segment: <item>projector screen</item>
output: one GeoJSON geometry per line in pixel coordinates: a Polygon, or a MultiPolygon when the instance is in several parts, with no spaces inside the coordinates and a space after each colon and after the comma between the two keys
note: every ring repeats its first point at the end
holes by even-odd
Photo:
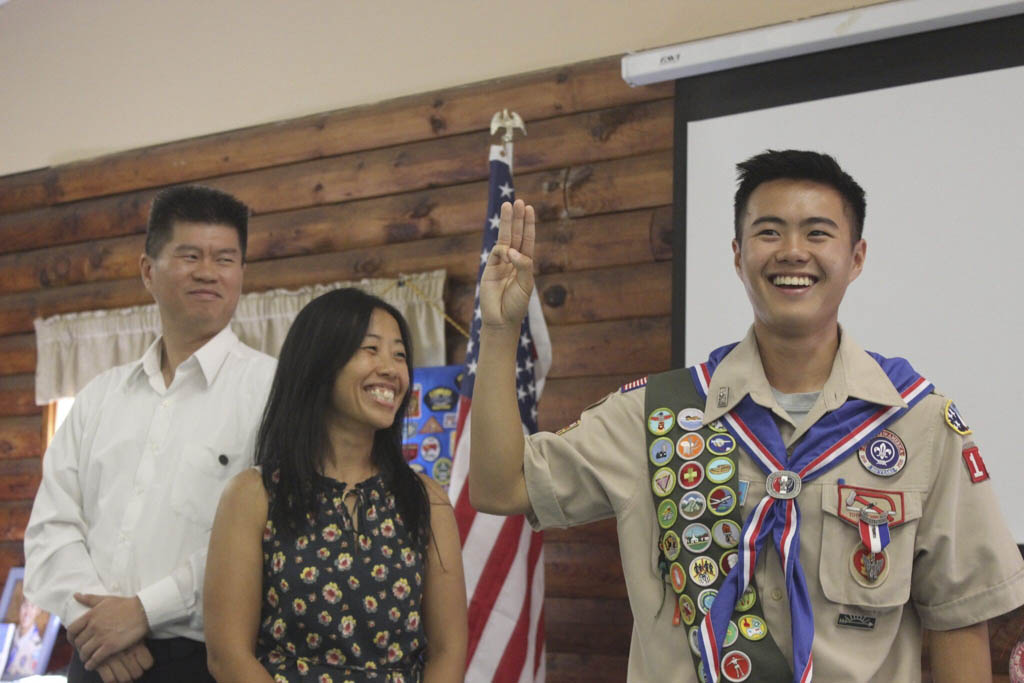
{"type": "Polygon", "coordinates": [[[685,364],[702,361],[714,347],[742,338],[752,320],[752,312],[732,263],[732,198],[735,187],[735,163],[767,149],[810,149],[830,153],[868,192],[864,235],[868,246],[864,273],[848,288],[839,321],[864,348],[889,356],[904,356],[943,393],[953,398],[976,438],[1004,512],[1017,542],[1024,543],[1024,508],[1020,503],[1024,467],[1015,430],[1024,410],[1024,363],[1016,345],[1024,341],[1024,234],[1022,199],[1024,188],[1024,67],[1015,67],[694,121],[686,123],[685,210],[685,364]]]}

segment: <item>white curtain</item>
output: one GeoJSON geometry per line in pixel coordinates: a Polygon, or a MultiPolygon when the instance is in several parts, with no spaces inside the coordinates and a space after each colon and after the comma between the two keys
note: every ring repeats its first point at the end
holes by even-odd
{"type": "MultiPolygon", "coordinates": [[[[241,295],[231,326],[243,342],[273,356],[277,355],[293,319],[308,302],[325,292],[344,287],[356,287],[380,297],[397,308],[408,321],[413,340],[414,360],[417,366],[445,365],[445,341],[443,299],[446,271],[442,269],[406,276],[308,286],[297,290],[273,290],[241,295]]],[[[66,314],[34,321],[37,349],[36,378],[36,404],[45,405],[60,398],[73,396],[101,371],[138,359],[160,333],[160,320],[156,304],[144,306],[66,314]]]]}

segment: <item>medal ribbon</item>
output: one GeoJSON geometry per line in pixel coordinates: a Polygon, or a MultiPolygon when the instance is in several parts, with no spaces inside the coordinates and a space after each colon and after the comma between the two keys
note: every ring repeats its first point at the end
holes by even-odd
{"type": "MultiPolygon", "coordinates": [[[[770,410],[755,403],[748,394],[721,420],[729,432],[744,445],[745,449],[766,475],[786,470],[796,473],[802,482],[812,481],[840,463],[880,430],[903,415],[911,407],[931,392],[932,385],[914,371],[904,358],[889,359],[870,352],[908,404],[907,408],[882,406],[859,399],[848,399],[844,405],[820,418],[805,434],[788,457],[783,439],[770,410]]],[[[810,683],[813,673],[812,645],[814,636],[813,612],[799,555],[800,510],[795,498],[783,499],[765,495],[747,518],[742,529],[737,563],[727,575],[710,610],[701,622],[699,643],[705,672],[710,683],[719,683],[721,676],[721,647],[730,617],[738,600],[751,582],[758,554],[770,536],[778,552],[784,572],[791,611],[794,673],[793,683],[810,683]]],[[[715,349],[707,362],[691,368],[699,395],[705,400],[714,370],[735,344],[715,349]]]]}

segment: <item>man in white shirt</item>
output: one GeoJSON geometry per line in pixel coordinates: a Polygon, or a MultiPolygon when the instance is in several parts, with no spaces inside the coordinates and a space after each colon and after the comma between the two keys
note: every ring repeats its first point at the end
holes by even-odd
{"type": "Polygon", "coordinates": [[[27,597],[61,618],[76,649],[69,674],[71,681],[212,681],[207,671],[202,622],[202,587],[208,539],[221,488],[233,475],[251,465],[255,434],[274,372],[275,360],[241,343],[228,326],[240,296],[246,245],[248,208],[230,195],[204,187],[190,186],[167,189],[154,200],[140,263],[143,283],[157,301],[163,332],[138,361],[103,372],[79,393],[71,412],[44,456],[42,481],[25,535],[27,597]]]}

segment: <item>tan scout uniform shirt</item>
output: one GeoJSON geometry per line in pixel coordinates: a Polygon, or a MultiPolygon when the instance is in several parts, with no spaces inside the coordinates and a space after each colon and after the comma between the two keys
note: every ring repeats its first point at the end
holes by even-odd
{"type": "MultiPolygon", "coordinates": [[[[989,482],[972,483],[961,455],[964,439],[944,423],[945,397],[932,393],[889,427],[907,446],[905,469],[890,477],[876,476],[861,465],[856,454],[803,488],[798,498],[802,516],[800,556],[814,610],[815,636],[813,647],[815,679],[825,681],[920,681],[921,629],[946,630],[973,625],[1024,604],[1024,563],[1004,523],[989,482]],[[851,555],[860,542],[857,528],[840,519],[839,479],[850,485],[903,493],[907,522],[891,529],[888,577],[870,589],[857,583],[850,572],[851,555]],[[840,614],[876,617],[874,629],[862,630],[836,625],[840,614]]],[[[659,532],[646,463],[644,389],[612,394],[582,413],[579,425],[559,435],[544,432],[530,437],[525,448],[525,474],[536,528],[569,526],[615,516],[625,579],[634,619],[628,681],[659,683],[696,681],[684,627],[673,627],[672,586],[664,590],[657,565],[659,532]]],[[[813,408],[799,426],[791,424],[772,396],[752,331],[717,367],[708,395],[705,423],[718,419],[749,393],[754,401],[774,412],[788,448],[817,420],[852,397],[887,405],[906,405],[879,366],[844,333],[830,376],[813,408]],[[719,388],[729,387],[728,405],[717,408],[719,388]]],[[[769,542],[757,560],[755,577],[770,633],[791,665],[790,610],[778,554],[769,542]]],[[[740,479],[751,481],[742,514],[744,521],[763,495],[765,476],[749,457],[737,457],[740,479]]]]}

